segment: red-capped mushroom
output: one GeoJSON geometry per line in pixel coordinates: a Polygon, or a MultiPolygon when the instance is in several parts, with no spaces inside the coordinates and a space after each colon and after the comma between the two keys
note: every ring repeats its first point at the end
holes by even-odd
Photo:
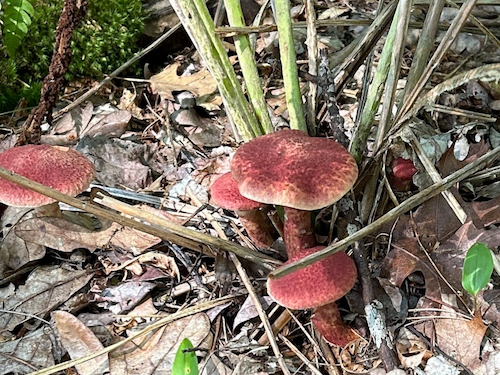
{"type": "Polygon", "coordinates": [[[237,183],[230,173],[226,173],[217,179],[211,187],[211,197],[213,202],[220,207],[226,209],[235,211],[238,216],[241,223],[246,230],[249,237],[258,247],[270,247],[274,241],[273,235],[274,231],[272,224],[264,211],[261,210],[268,205],[245,198],[239,192],[237,183]]]}
{"type": "MultiPolygon", "coordinates": [[[[316,308],[313,323],[329,342],[336,345],[342,346],[358,337],[351,328],[343,323],[335,302],[346,294],[354,285],[357,278],[356,267],[353,260],[343,252],[338,252],[332,255],[294,272],[277,279],[270,277],[267,283],[268,294],[279,304],[292,309],[303,309],[316,308]]],[[[320,246],[302,250],[288,260],[287,264],[303,258],[324,248],[320,246]]]]}
{"type": "Polygon", "coordinates": [[[356,162],[342,145],[331,139],[310,137],[303,132],[296,130],[284,130],[256,138],[240,146],[231,163],[231,173],[238,183],[239,191],[244,197],[260,202],[284,206],[285,210],[284,239],[289,257],[304,248],[313,247],[316,243],[311,224],[310,211],[323,208],[336,202],[352,187],[357,178],[358,170],[356,162]]]}
{"type": "Polygon", "coordinates": [[[392,171],[388,175],[389,182],[391,186],[395,191],[402,192],[409,191],[411,188],[413,175],[418,172],[417,168],[416,168],[411,160],[399,157],[394,159],[391,163],[391,167],[392,171]]]}
{"type": "MultiPolygon", "coordinates": [[[[75,196],[86,190],[95,175],[95,168],[87,158],[78,152],[69,148],[45,145],[26,145],[9,149],[0,154],[0,166],[35,181],[71,196],[75,196]]],[[[0,178],[0,202],[10,206],[36,208],[41,213],[47,215],[59,215],[60,211],[56,201],[51,198],[23,187],[19,185],[0,178]]]]}

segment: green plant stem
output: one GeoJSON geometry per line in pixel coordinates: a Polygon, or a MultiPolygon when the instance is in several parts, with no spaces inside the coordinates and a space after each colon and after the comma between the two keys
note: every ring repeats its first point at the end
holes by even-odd
{"type": "Polygon", "coordinates": [[[302,97],[298,77],[298,71],[296,63],[296,57],[293,38],[290,11],[290,5],[289,0],[274,0],[273,7],[277,25],[279,38],[280,55],[285,92],[287,107],[289,113],[290,123],[290,128],[303,131],[307,133],[307,129],[302,106],[302,97]]]}
{"type": "Polygon", "coordinates": [[[205,61],[217,84],[229,116],[234,122],[236,128],[242,138],[246,141],[263,134],[260,128],[254,112],[250,110],[250,106],[244,95],[228,57],[220,40],[214,33],[214,25],[207,8],[203,0],[183,1],[185,0],[172,0],[171,4],[198,51],[205,61]]]}
{"type": "Polygon", "coordinates": [[[351,143],[349,147],[350,152],[359,165],[360,164],[365,148],[366,150],[366,144],[372,128],[374,118],[378,110],[387,77],[391,63],[394,42],[397,33],[398,17],[400,13],[401,2],[396,9],[390,29],[386,39],[378,65],[373,81],[369,88],[367,99],[361,117],[360,122],[357,127],[351,143]]]}
{"type": "MultiPolygon", "coordinates": [[[[274,130],[268,111],[258,71],[256,66],[253,52],[248,35],[237,35],[233,37],[241,69],[246,85],[251,104],[260,123],[261,131],[265,134],[272,133],[274,130]]],[[[231,26],[241,27],[245,26],[243,14],[239,0],[225,0],[226,11],[229,22],[231,26]]]]}

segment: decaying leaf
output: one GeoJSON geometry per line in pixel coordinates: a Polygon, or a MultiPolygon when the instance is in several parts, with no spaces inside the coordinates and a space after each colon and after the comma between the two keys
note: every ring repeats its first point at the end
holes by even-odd
{"type": "Polygon", "coordinates": [[[25,220],[16,225],[14,230],[16,235],[20,238],[28,245],[32,244],[41,245],[64,252],[70,252],[83,247],[91,252],[108,245],[113,245],[130,252],[134,254],[140,254],[147,249],[161,242],[161,239],[152,235],[138,231],[128,227],[124,227],[117,223],[109,223],[103,222],[104,228],[98,231],[93,231],[76,224],[70,222],[62,218],[52,217],[43,217],[25,220]]]}
{"type": "Polygon", "coordinates": [[[117,286],[107,288],[100,294],[102,295],[96,297],[96,301],[99,301],[101,306],[108,309],[116,314],[121,314],[134,308],[156,285],[152,283],[144,282],[124,282],[117,286]]]}
{"type": "Polygon", "coordinates": [[[43,318],[57,306],[64,302],[71,296],[88,283],[88,282],[94,275],[86,271],[75,270],[58,266],[40,266],[33,271],[28,277],[25,284],[19,286],[13,295],[3,301],[3,312],[0,313],[0,329],[12,330],[18,325],[35,315],[43,318]]]}
{"type": "Polygon", "coordinates": [[[455,319],[436,319],[435,324],[437,343],[440,349],[452,356],[472,370],[480,365],[480,352],[482,340],[487,328],[483,323],[481,315],[477,312],[474,317],[468,321],[462,319],[458,317],[455,319]]]}
{"type": "Polygon", "coordinates": [[[185,338],[189,338],[194,347],[198,347],[209,333],[210,329],[210,323],[206,315],[202,313],[201,313],[177,320],[158,330],[151,336],[139,338],[132,343],[117,351],[110,358],[110,370],[112,374],[142,375],[144,374],[157,375],[170,374],[174,358],[181,341],[185,338]]]}
{"type": "Polygon", "coordinates": [[[174,97],[171,92],[178,91],[188,91],[199,97],[206,96],[215,93],[217,86],[213,78],[208,70],[204,69],[190,75],[184,76],[179,76],[177,73],[180,63],[178,62],[174,62],[163,70],[161,73],[155,75],[150,78],[151,85],[154,91],[158,92],[163,98],[174,101],[174,97]]]}
{"type": "Polygon", "coordinates": [[[3,341],[0,346],[0,375],[9,374],[26,374],[40,369],[49,367],[55,364],[54,358],[52,354],[53,347],[49,334],[42,329],[39,329],[28,333],[18,339],[10,341],[3,341]],[[13,357],[17,360],[12,360],[13,357]]]}
{"type": "MultiPolygon", "coordinates": [[[[64,347],[68,352],[72,359],[80,358],[100,350],[104,348],[102,344],[90,329],[83,324],[80,320],[70,313],[62,311],[56,311],[52,313],[59,336],[64,347]]],[[[105,373],[109,367],[107,354],[102,355],[75,366],[80,375],[99,375],[105,373]]]]}
{"type": "Polygon", "coordinates": [[[131,272],[136,275],[141,275],[144,273],[143,266],[145,264],[149,264],[162,270],[172,277],[176,277],[179,282],[180,280],[180,275],[179,270],[174,258],[170,257],[165,254],[157,252],[148,252],[131,259],[125,261],[125,262],[116,264],[102,258],[101,262],[105,268],[105,273],[109,275],[111,272],[123,269],[129,270],[131,272]]]}

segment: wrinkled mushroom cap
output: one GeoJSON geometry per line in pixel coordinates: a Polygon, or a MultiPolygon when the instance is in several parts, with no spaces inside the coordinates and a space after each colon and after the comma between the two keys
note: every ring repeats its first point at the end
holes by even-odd
{"type": "Polygon", "coordinates": [[[322,208],[334,203],[342,197],[354,184],[357,178],[358,170],[356,162],[346,149],[339,143],[331,139],[310,137],[302,131],[294,130],[283,130],[253,139],[240,147],[234,156],[231,165],[231,171],[234,178],[238,181],[239,191],[245,197],[260,202],[285,206],[303,210],[313,210],[322,208]]]}
{"type": "MultiPolygon", "coordinates": [[[[269,277],[267,284],[268,294],[277,302],[283,306],[293,309],[302,309],[315,308],[336,301],[346,294],[354,285],[357,277],[356,267],[353,260],[347,255],[341,251],[301,269],[293,272],[277,279],[269,277]]],[[[323,246],[319,246],[312,248],[303,250],[288,260],[285,264],[291,263],[320,250],[324,248],[323,246]]]]}
{"type": "MultiPolygon", "coordinates": [[[[4,168],[71,196],[75,196],[87,189],[95,174],[95,169],[91,162],[84,156],[76,151],[68,148],[45,145],[26,145],[12,148],[0,153],[0,165],[4,168]]],[[[10,206],[25,207],[38,207],[55,202],[55,200],[14,183],[0,178],[0,202],[10,206]]]]}
{"type": "Polygon", "coordinates": [[[211,197],[213,202],[220,207],[226,209],[236,211],[241,211],[257,209],[265,206],[264,204],[248,199],[242,196],[239,191],[237,182],[229,172],[219,177],[214,183],[211,188],[211,197]]]}

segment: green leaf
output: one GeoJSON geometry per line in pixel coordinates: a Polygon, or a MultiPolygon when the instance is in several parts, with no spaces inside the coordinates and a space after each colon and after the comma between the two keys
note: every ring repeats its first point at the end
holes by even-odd
{"type": "Polygon", "coordinates": [[[493,261],[490,249],[484,244],[480,243],[476,243],[469,249],[464,260],[462,278],[462,287],[476,298],[477,293],[486,286],[490,279],[493,269],[493,261]]]}
{"type": "Polygon", "coordinates": [[[194,351],[184,351],[187,349],[192,349],[193,345],[187,337],[181,343],[177,351],[172,367],[172,375],[198,375],[198,364],[196,355],[194,351]]]}
{"type": "Polygon", "coordinates": [[[4,9],[2,17],[3,25],[3,42],[10,56],[13,56],[17,48],[21,43],[22,40],[28,32],[28,28],[32,21],[31,18],[34,13],[34,8],[28,0],[7,0],[4,4],[4,9]]]}

